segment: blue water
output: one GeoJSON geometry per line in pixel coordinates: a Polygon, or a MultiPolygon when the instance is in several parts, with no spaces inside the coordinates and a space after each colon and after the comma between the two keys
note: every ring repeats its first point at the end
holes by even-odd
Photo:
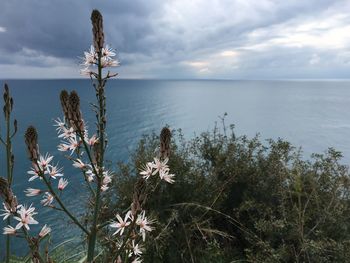
{"type": "MultiPolygon", "coordinates": [[[[344,153],[343,163],[350,165],[350,82],[344,81],[204,81],[197,80],[185,81],[151,80],[113,80],[108,83],[107,94],[108,130],[109,146],[107,158],[113,161],[127,161],[130,152],[134,149],[142,134],[149,133],[153,130],[159,131],[164,125],[169,124],[171,128],[182,128],[186,137],[191,138],[194,134],[213,128],[215,121],[219,121],[218,117],[227,112],[226,124],[235,123],[237,136],[245,134],[251,137],[260,132],[262,139],[282,137],[297,146],[302,146],[306,159],[313,152],[322,152],[332,146],[344,153]]],[[[57,117],[61,117],[59,95],[61,89],[77,90],[81,97],[84,118],[88,120],[91,128],[91,135],[94,128],[94,115],[89,107],[89,102],[94,102],[95,96],[89,80],[9,80],[8,82],[15,103],[13,113],[19,124],[19,131],[14,141],[15,164],[14,177],[14,189],[21,203],[34,203],[41,213],[36,217],[42,226],[45,222],[54,228],[52,243],[57,244],[66,238],[79,235],[79,231],[72,225],[69,232],[59,230],[67,228],[65,217],[58,212],[41,208],[38,198],[24,199],[23,191],[28,187],[40,187],[39,179],[29,184],[26,172],[30,165],[26,155],[23,137],[25,129],[31,124],[35,125],[39,132],[40,149],[42,153],[49,152],[55,155],[56,161],[65,166],[65,174],[70,183],[64,194],[64,198],[70,208],[77,214],[84,207],[85,197],[80,174],[62,156],[56,149],[58,142],[52,120],[57,117]]],[[[25,243],[16,241],[13,249],[22,254],[26,252],[25,243]]],[[[4,254],[4,238],[0,238],[0,259],[4,254]]],[[[0,161],[1,176],[5,174],[4,160],[0,161]]],[[[4,131],[3,118],[0,114],[0,131],[4,131]]],[[[1,221],[0,228],[4,227],[1,221]]]]}

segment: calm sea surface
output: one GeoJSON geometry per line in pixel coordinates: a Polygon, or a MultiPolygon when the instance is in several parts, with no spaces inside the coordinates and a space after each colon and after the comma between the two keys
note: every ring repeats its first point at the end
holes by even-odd
{"type": "MultiPolygon", "coordinates": [[[[296,146],[302,146],[306,159],[313,152],[322,152],[332,146],[344,154],[343,163],[350,164],[350,82],[344,81],[202,81],[132,80],[113,80],[108,83],[107,94],[109,148],[107,158],[113,161],[119,160],[127,161],[129,153],[134,149],[142,134],[158,131],[167,123],[172,128],[182,128],[186,137],[190,138],[199,133],[213,128],[215,121],[219,121],[218,117],[227,112],[226,124],[235,124],[236,135],[246,134],[251,137],[260,132],[262,139],[280,137],[291,142],[296,146]]],[[[30,165],[26,155],[23,137],[25,129],[31,124],[37,126],[41,153],[49,152],[57,156],[55,160],[65,167],[65,175],[70,182],[64,194],[68,206],[78,214],[85,205],[81,176],[61,155],[56,148],[58,141],[52,119],[63,116],[60,111],[59,94],[62,89],[75,90],[80,94],[84,117],[89,121],[92,135],[94,128],[94,116],[89,107],[89,102],[94,102],[95,96],[89,80],[9,80],[8,82],[15,103],[13,113],[19,124],[19,131],[14,141],[15,162],[14,179],[14,189],[21,203],[24,199],[23,191],[28,187],[40,187],[39,179],[29,184],[26,172],[30,165]]],[[[67,227],[67,222],[60,213],[40,208],[40,199],[34,198],[30,200],[25,199],[26,204],[33,202],[39,211],[38,220],[41,226],[46,223],[54,228],[52,242],[56,244],[69,237],[79,236],[79,231],[72,225],[69,232],[59,230],[67,227]]],[[[17,252],[23,254],[27,251],[25,244],[17,241],[12,243],[17,252]]],[[[0,260],[4,254],[4,238],[0,238],[0,260]]],[[[4,160],[0,161],[1,176],[5,175],[4,160]]],[[[4,132],[3,117],[1,113],[0,131],[4,132]]],[[[4,226],[2,221],[0,227],[4,226]]]]}

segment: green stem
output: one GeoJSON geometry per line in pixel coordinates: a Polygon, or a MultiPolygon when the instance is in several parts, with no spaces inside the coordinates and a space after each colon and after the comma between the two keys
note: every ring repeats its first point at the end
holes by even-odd
{"type": "Polygon", "coordinates": [[[99,230],[112,223],[110,222],[112,221],[108,221],[106,222],[105,222],[101,224],[97,225],[97,229],[99,230]]]}
{"type": "Polygon", "coordinates": [[[99,111],[98,120],[99,128],[98,126],[99,143],[100,147],[99,151],[100,157],[98,161],[98,167],[99,167],[98,171],[99,175],[96,174],[97,180],[97,187],[96,192],[95,205],[93,215],[93,220],[90,232],[91,232],[88,245],[88,251],[87,262],[93,262],[97,235],[98,229],[97,230],[98,215],[100,207],[101,197],[101,186],[103,178],[104,150],[104,128],[105,112],[104,89],[102,79],[101,54],[101,50],[98,53],[98,91],[99,111]]]}
{"type": "Polygon", "coordinates": [[[136,215],[135,215],[133,220],[130,226],[130,228],[122,244],[118,250],[116,254],[113,258],[112,262],[114,262],[118,257],[121,253],[127,243],[132,232],[137,220],[137,216],[138,216],[136,212],[136,215]]]}
{"type": "Polygon", "coordinates": [[[43,260],[38,250],[38,248],[34,242],[32,240],[28,233],[27,229],[24,227],[22,227],[23,232],[27,241],[33,257],[36,256],[40,263],[45,263],[45,262],[44,258],[43,260]]]}
{"type": "Polygon", "coordinates": [[[50,183],[45,176],[42,176],[43,180],[47,186],[50,192],[53,196],[54,198],[58,203],[62,209],[72,220],[78,227],[88,235],[90,234],[88,230],[77,220],[75,216],[72,215],[62,202],[58,196],[55,192],[50,183]]]}
{"type": "MultiPolygon", "coordinates": [[[[95,198],[95,193],[92,187],[91,186],[91,185],[87,178],[85,170],[82,170],[82,171],[84,178],[85,182],[86,182],[91,193],[95,198]]],[[[79,135],[81,139],[82,140],[86,151],[89,157],[91,164],[92,168],[93,167],[93,163],[92,163],[90,154],[89,149],[86,145],[86,143],[83,136],[82,137],[81,132],[79,132],[79,135]]],[[[76,153],[78,158],[81,159],[81,154],[79,149],[76,153]]]]}
{"type": "MultiPolygon", "coordinates": [[[[10,247],[10,237],[8,234],[6,237],[6,263],[9,263],[10,261],[10,254],[11,256],[10,247]]],[[[10,220],[8,217],[7,222],[7,224],[10,225],[10,220]]]]}
{"type": "MultiPolygon", "coordinates": [[[[7,174],[7,180],[10,188],[11,188],[12,180],[11,155],[12,157],[11,148],[10,128],[10,113],[8,112],[5,117],[6,121],[6,145],[5,143],[6,149],[6,154],[7,174]]],[[[7,235],[6,240],[6,263],[9,263],[10,261],[10,237],[11,236],[7,235]]],[[[7,219],[7,224],[10,225],[10,218],[7,219]]]]}

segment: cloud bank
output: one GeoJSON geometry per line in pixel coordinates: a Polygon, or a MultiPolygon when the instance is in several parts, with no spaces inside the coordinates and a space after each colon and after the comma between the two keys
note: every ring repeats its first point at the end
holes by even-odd
{"type": "Polygon", "coordinates": [[[104,16],[106,41],[117,50],[121,66],[117,70],[122,78],[160,78],[181,79],[185,78],[232,79],[291,79],[314,78],[348,78],[350,73],[350,2],[329,0],[288,0],[284,1],[274,0],[147,0],[122,0],[109,2],[60,0],[43,1],[37,0],[26,1],[14,0],[3,0],[0,12],[0,78],[72,78],[79,77],[79,57],[89,48],[91,41],[90,13],[93,8],[99,9],[104,16]]]}

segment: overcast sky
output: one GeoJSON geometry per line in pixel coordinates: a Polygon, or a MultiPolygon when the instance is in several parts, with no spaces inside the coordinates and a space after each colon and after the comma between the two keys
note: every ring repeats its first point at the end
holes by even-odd
{"type": "Polygon", "coordinates": [[[0,78],[79,78],[80,58],[91,43],[91,33],[90,14],[93,8],[99,9],[104,17],[106,42],[116,49],[121,66],[116,69],[121,78],[155,78],[266,79],[287,79],[350,78],[350,1],[336,0],[116,0],[112,1],[64,0],[29,0],[1,0],[0,15],[0,78]]]}

